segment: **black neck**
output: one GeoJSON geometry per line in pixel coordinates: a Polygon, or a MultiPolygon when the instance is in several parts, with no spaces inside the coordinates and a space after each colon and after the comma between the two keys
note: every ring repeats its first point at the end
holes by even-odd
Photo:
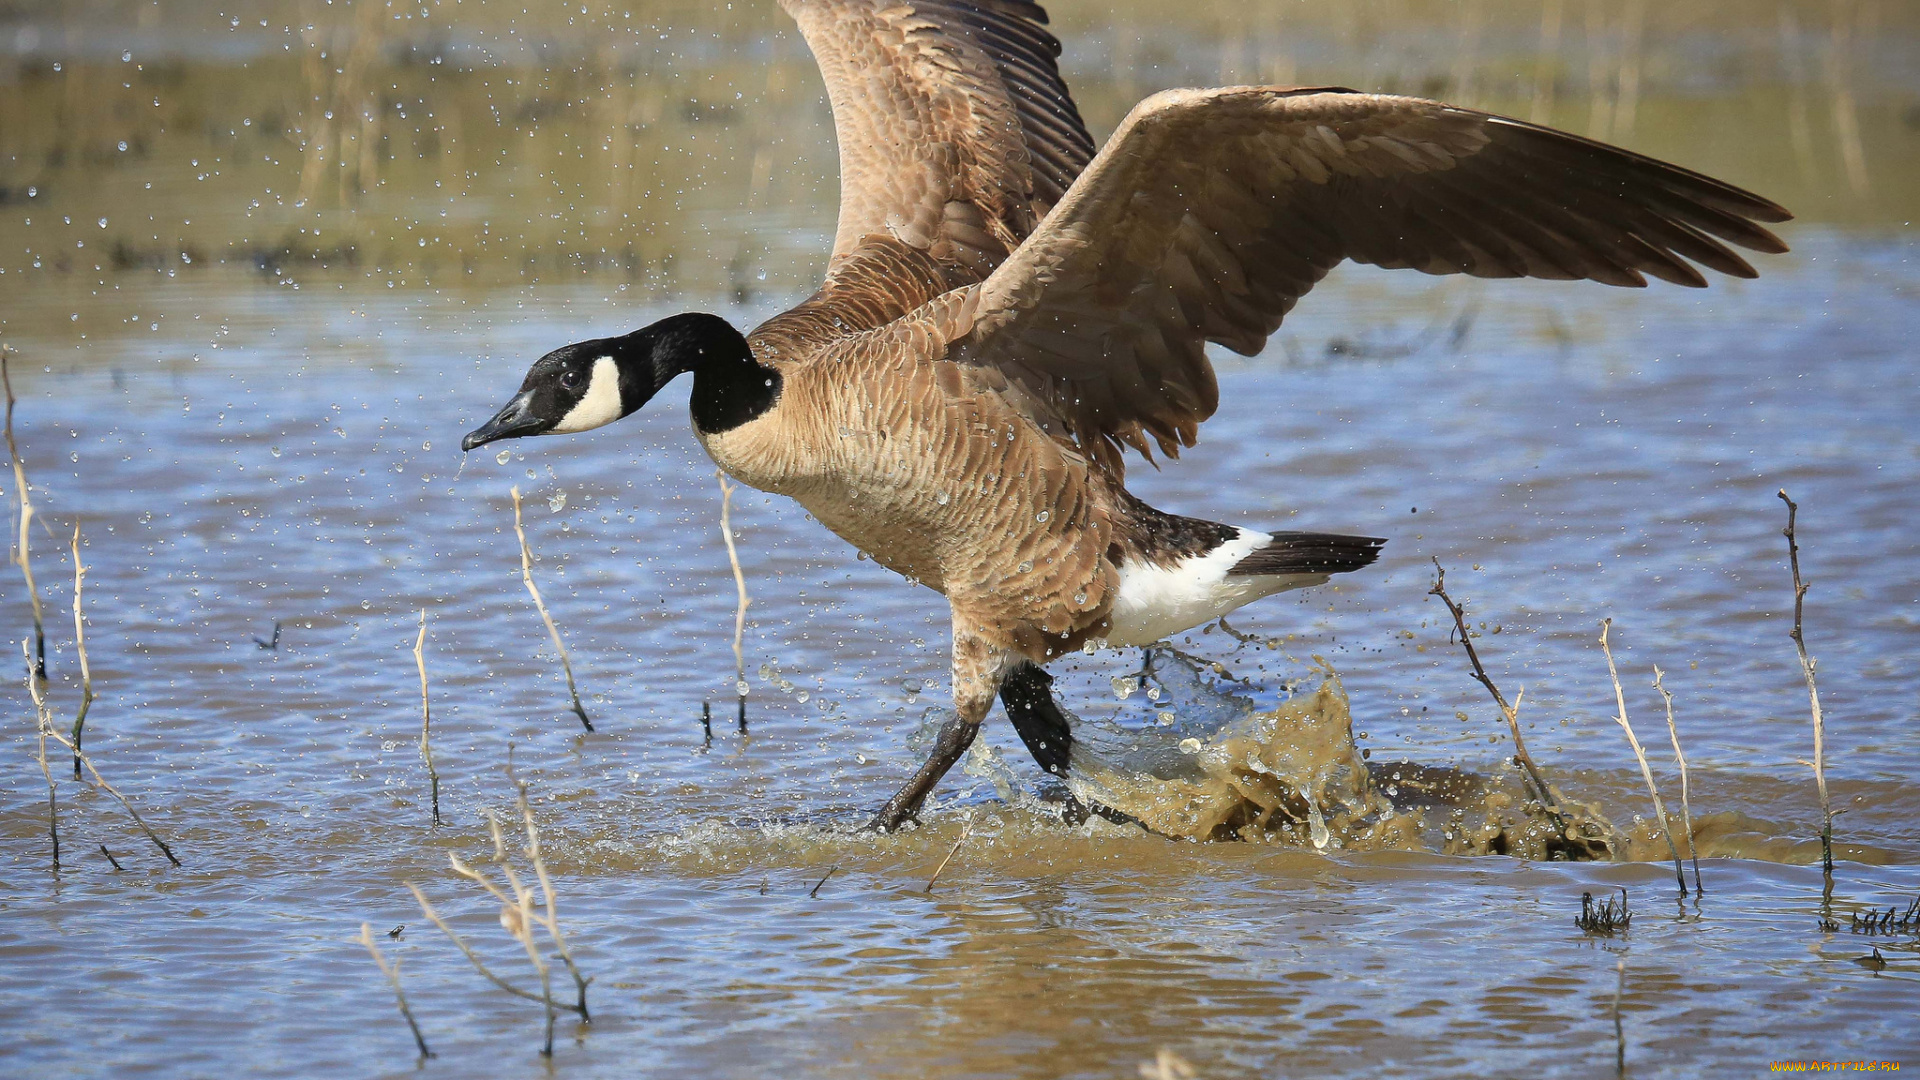
{"type": "MultiPolygon", "coordinates": [[[[739,426],[770,410],[778,398],[783,380],[779,372],[756,361],[745,338],[722,318],[706,313],[688,313],[669,317],[618,340],[616,353],[622,370],[623,414],[630,414],[647,403],[674,378],[687,373],[695,375],[690,404],[697,431],[714,435],[739,426]]],[[[602,350],[606,343],[589,342],[580,347],[602,350]]]]}
{"type": "Polygon", "coordinates": [[[757,362],[744,338],[733,327],[715,316],[680,316],[676,321],[684,321],[668,348],[674,356],[672,366],[694,373],[689,405],[696,429],[703,434],[717,434],[739,426],[770,410],[778,398],[783,384],[780,372],[757,362]]]}

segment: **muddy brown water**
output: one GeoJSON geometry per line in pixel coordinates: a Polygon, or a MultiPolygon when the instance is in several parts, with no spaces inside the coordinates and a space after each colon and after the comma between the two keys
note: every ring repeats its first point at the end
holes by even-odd
{"type": "MultiPolygon", "coordinates": [[[[683,388],[604,432],[458,454],[457,444],[548,347],[702,306],[746,327],[795,299],[821,267],[835,197],[830,128],[803,51],[765,13],[482,5],[414,10],[260,4],[0,7],[0,333],[15,349],[16,427],[38,508],[30,541],[47,611],[52,703],[64,723],[78,699],[67,530],[82,525],[93,705],[87,746],[183,858],[170,869],[101,795],[61,780],[62,872],[51,874],[29,699],[15,680],[0,779],[0,1074],[28,1076],[360,1076],[416,1073],[412,1043],[356,933],[368,921],[400,971],[441,1075],[1124,1077],[1166,1048],[1202,1074],[1613,1075],[1616,961],[1630,1073],[1754,1075],[1776,1060],[1919,1060],[1920,934],[1852,934],[1849,915],[1920,896],[1920,509],[1916,122],[1920,38],[1904,5],[1779,4],[1758,21],[1719,4],[1567,6],[1551,39],[1542,5],[1377,3],[1293,6],[1251,21],[1226,8],[1057,10],[1068,72],[1100,129],[1158,85],[1277,78],[1429,89],[1612,137],[1759,188],[1804,213],[1759,281],[1696,291],[1457,282],[1343,268],[1305,302],[1261,358],[1220,357],[1224,405],[1185,460],[1132,481],[1157,506],[1248,525],[1353,530],[1391,538],[1379,565],[1329,587],[1261,602],[1220,630],[1185,634],[1142,682],[1139,651],[1072,657],[1055,666],[1080,731],[1171,833],[1197,803],[1167,785],[1233,777],[1278,811],[1240,842],[1178,842],[1105,822],[1060,825],[1036,769],[998,715],[918,831],[883,839],[851,834],[908,770],[945,696],[945,613],[938,598],[864,562],[790,503],[743,491],[732,513],[753,600],[746,632],[750,732],[731,725],[733,596],[712,469],[688,433],[683,388]],[[592,1024],[563,1015],[551,1065],[538,1058],[540,1008],[487,986],[411,901],[414,881],[507,978],[532,984],[490,901],[446,866],[487,855],[486,811],[512,812],[508,748],[541,824],[565,930],[591,985],[592,1024]],[[1621,860],[1570,864],[1484,854],[1489,818],[1518,811],[1477,796],[1458,815],[1422,785],[1517,792],[1507,734],[1427,592],[1438,556],[1549,780],[1619,829],[1621,860]],[[1596,641],[1607,616],[1631,716],[1671,807],[1678,787],[1651,667],[1664,669],[1689,759],[1705,895],[1678,903],[1596,641]],[[1808,644],[1818,660],[1841,861],[1823,899],[1805,691],[1792,651],[1780,486],[1800,500],[1808,644]],[[584,735],[520,575],[508,487],[522,487],[539,575],[598,731],[584,735]],[[422,607],[445,826],[430,825],[412,648],[422,607]],[[1344,760],[1347,783],[1315,827],[1278,777],[1344,760]],[[1624,935],[1581,933],[1581,896],[1627,888],[1637,915],[1624,935]],[[1407,820],[1363,837],[1362,796],[1407,820]]],[[[10,566],[0,604],[16,636],[28,628],[26,592],[10,566]]]]}

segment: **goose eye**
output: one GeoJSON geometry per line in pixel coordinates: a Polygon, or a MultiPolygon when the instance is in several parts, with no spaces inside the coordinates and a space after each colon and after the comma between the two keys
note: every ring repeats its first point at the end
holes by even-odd
{"type": "Polygon", "coordinates": [[[564,388],[570,390],[577,389],[581,381],[581,376],[579,372],[575,370],[569,370],[560,377],[560,385],[564,388]]]}

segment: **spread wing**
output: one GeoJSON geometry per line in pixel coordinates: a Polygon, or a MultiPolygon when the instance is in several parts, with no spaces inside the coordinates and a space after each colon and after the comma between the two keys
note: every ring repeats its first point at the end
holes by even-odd
{"type": "Polygon", "coordinates": [[[1779,222],[1792,215],[1772,202],[1705,176],[1607,145],[1507,118],[1424,100],[1329,89],[1228,88],[1165,92],[1138,105],[1042,225],[982,284],[971,333],[955,343],[954,359],[996,367],[1045,402],[1087,453],[1118,476],[1125,445],[1151,458],[1148,435],[1170,456],[1194,442],[1197,425],[1215,410],[1219,393],[1203,344],[1211,340],[1248,356],[1259,351],[1297,300],[1342,259],[1438,274],[1592,280],[1620,286],[1645,286],[1646,274],[1689,287],[1707,284],[1693,263],[1744,278],[1756,272],[1724,242],[1771,254],[1786,246],[1754,221],[1779,222]]]}
{"type": "Polygon", "coordinates": [[[980,280],[1022,242],[1093,157],[1093,144],[1056,66],[1060,42],[1043,28],[1046,12],[1030,0],[780,0],[798,24],[822,71],[833,112],[840,159],[841,203],[829,279],[869,238],[892,238],[946,266],[954,284],[980,280]]]}

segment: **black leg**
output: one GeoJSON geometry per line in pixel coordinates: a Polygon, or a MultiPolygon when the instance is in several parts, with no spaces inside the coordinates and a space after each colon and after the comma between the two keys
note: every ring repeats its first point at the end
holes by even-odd
{"type": "Polygon", "coordinates": [[[1000,688],[1000,698],[1015,729],[1038,764],[1049,775],[1063,777],[1068,773],[1073,738],[1067,721],[1055,702],[1051,691],[1052,677],[1039,666],[1023,663],[1012,670],[1004,679],[1000,688]]]}
{"type": "Polygon", "coordinates": [[[970,723],[957,716],[942,725],[933,749],[927,760],[909,781],[888,801],[868,824],[867,829],[882,832],[893,832],[908,819],[914,818],[925,799],[955,762],[969,749],[978,731],[978,722],[970,723]]]}
{"type": "MultiPolygon", "coordinates": [[[[1023,663],[1014,668],[1003,680],[1000,691],[1001,701],[1016,731],[1042,770],[1052,776],[1064,778],[1069,771],[1073,739],[1068,722],[1059,709],[1051,691],[1052,677],[1037,665],[1023,663]]],[[[1086,820],[1090,810],[1068,789],[1062,807],[1062,818],[1069,825],[1078,826],[1086,820]]]]}
{"type": "MultiPolygon", "coordinates": [[[[1064,778],[1069,771],[1074,740],[1067,719],[1060,710],[1051,690],[1053,678],[1037,665],[1023,663],[1015,667],[1003,680],[1000,691],[1001,700],[1013,725],[1037,763],[1049,775],[1064,778]]],[[[1079,826],[1092,814],[1120,824],[1144,825],[1132,816],[1102,805],[1082,803],[1069,788],[1062,803],[1062,818],[1068,825],[1079,826]]]]}

